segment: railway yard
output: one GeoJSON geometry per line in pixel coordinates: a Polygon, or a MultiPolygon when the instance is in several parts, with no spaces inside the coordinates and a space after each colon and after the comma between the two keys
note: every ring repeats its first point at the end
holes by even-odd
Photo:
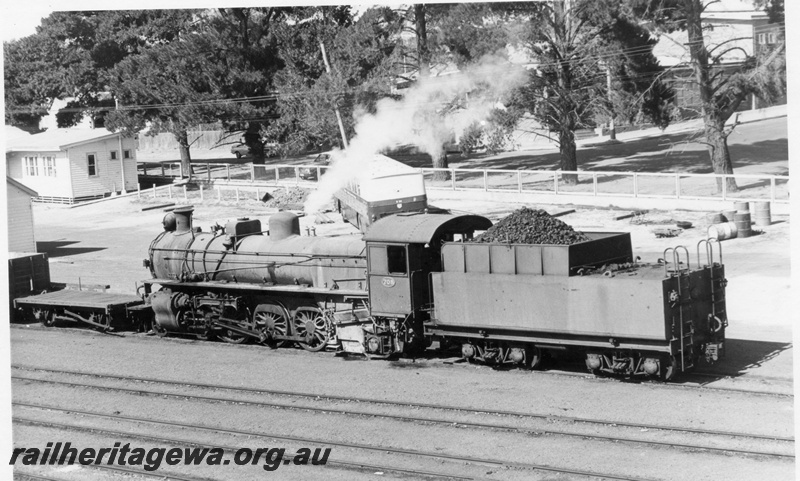
{"type": "MultiPolygon", "coordinates": [[[[146,471],[140,466],[15,466],[19,479],[99,480],[104,479],[370,479],[620,479],[639,480],[794,479],[795,467],[791,314],[789,216],[777,213],[758,236],[721,242],[726,273],[728,322],[724,358],[668,383],[589,375],[582,359],[547,358],[540,370],[492,368],[440,352],[392,360],[366,360],[363,356],[208,341],[127,331],[102,333],[82,326],[48,328],[36,323],[11,324],[12,409],[15,446],[40,446],[59,441],[85,447],[110,447],[119,442],[145,448],[222,447],[229,462],[239,448],[286,448],[282,462],[269,466],[264,457],[242,466],[234,462],[217,466],[162,463],[157,470],[146,471]],[[301,448],[331,448],[326,465],[295,465],[289,458],[301,448]]],[[[50,258],[51,280],[87,286],[110,284],[112,292],[131,294],[150,272],[141,265],[151,241],[160,232],[163,209],[142,210],[156,203],[131,196],[76,208],[36,205],[37,241],[50,258]]],[[[552,214],[575,209],[559,218],[579,231],[630,232],[635,255],[650,263],[663,256],[665,248],[686,245],[694,263],[696,243],[705,237],[704,212],[656,211],[617,220],[628,211],[585,207],[541,205],[552,214]],[[653,232],[680,220],[695,225],[668,239],[653,232]]],[[[265,221],[274,211],[255,201],[235,205],[217,201],[195,205],[194,224],[204,227],[245,216],[265,221]]],[[[522,206],[429,197],[437,207],[483,215],[495,222],[522,206]]],[[[354,228],[341,222],[314,225],[318,236],[352,235],[354,228]]],[[[301,231],[313,225],[314,216],[301,217],[301,231]]]]}

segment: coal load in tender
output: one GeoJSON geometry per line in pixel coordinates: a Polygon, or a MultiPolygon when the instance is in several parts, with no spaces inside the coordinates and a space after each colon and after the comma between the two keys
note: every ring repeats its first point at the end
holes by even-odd
{"type": "Polygon", "coordinates": [[[568,245],[590,240],[587,236],[580,232],[575,231],[571,226],[553,217],[543,210],[536,210],[523,207],[502,219],[482,234],[475,238],[473,242],[484,243],[533,244],[568,245]]]}

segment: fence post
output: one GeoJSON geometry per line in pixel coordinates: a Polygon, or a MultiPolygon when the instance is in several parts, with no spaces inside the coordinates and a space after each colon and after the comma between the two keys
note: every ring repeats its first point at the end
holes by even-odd
{"type": "Polygon", "coordinates": [[[681,189],[680,180],[680,174],[676,172],[675,177],[675,183],[676,199],[680,198],[681,189]]]}
{"type": "Polygon", "coordinates": [[[139,183],[137,183],[137,198],[140,199],[141,199],[141,184],[139,183]]]}
{"type": "Polygon", "coordinates": [[[147,176],[147,163],[143,163],[142,165],[143,171],[143,175],[146,176],[147,176]]]}
{"type": "Polygon", "coordinates": [[[255,164],[253,163],[250,164],[251,182],[254,182],[255,180],[255,164]]]}
{"type": "Polygon", "coordinates": [[[207,178],[210,183],[211,181],[211,171],[210,164],[208,163],[206,163],[207,173],[207,178]]]}
{"type": "Polygon", "coordinates": [[[161,175],[162,177],[166,175],[165,173],[164,164],[162,163],[160,164],[161,170],[161,175]]]}
{"type": "Polygon", "coordinates": [[[204,198],[204,195],[203,184],[199,184],[200,201],[203,202],[204,198]]]}
{"type": "Polygon", "coordinates": [[[484,191],[488,191],[488,170],[484,169],[483,172],[483,189],[484,191]]]}
{"type": "Polygon", "coordinates": [[[236,203],[239,203],[240,200],[239,195],[239,189],[237,186],[235,189],[236,201],[236,203]]]}
{"type": "Polygon", "coordinates": [[[721,179],[722,177],[722,199],[723,201],[727,200],[727,176],[726,174],[722,174],[721,179]]]}
{"type": "Polygon", "coordinates": [[[776,180],[774,176],[770,176],[770,197],[773,204],[776,200],[776,180]]]}
{"type": "Polygon", "coordinates": [[[279,181],[279,169],[276,165],[274,168],[275,172],[275,184],[277,185],[279,181]]]}
{"type": "Polygon", "coordinates": [[[454,192],[456,189],[456,173],[455,169],[450,169],[451,171],[451,188],[454,192]]]}
{"type": "Polygon", "coordinates": [[[598,195],[598,182],[597,173],[595,172],[592,173],[593,181],[593,195],[596,196],[598,195]]]}
{"type": "Polygon", "coordinates": [[[221,187],[219,186],[216,187],[217,193],[217,200],[220,201],[221,201],[221,187]]]}
{"type": "Polygon", "coordinates": [[[638,175],[639,174],[635,173],[633,175],[633,183],[634,197],[638,197],[638,175]]]}
{"type": "Polygon", "coordinates": [[[172,199],[172,184],[168,185],[168,195],[169,199],[172,199]]]}
{"type": "Polygon", "coordinates": [[[156,198],[156,184],[153,184],[152,189],[153,198],[156,198]]]}
{"type": "Polygon", "coordinates": [[[558,172],[553,172],[554,190],[554,194],[558,194],[558,172]]]}
{"type": "Polygon", "coordinates": [[[299,167],[295,166],[294,169],[295,181],[295,185],[299,185],[299,167]]]}
{"type": "Polygon", "coordinates": [[[518,170],[517,173],[517,181],[518,193],[522,193],[522,179],[521,172],[523,171],[518,170]]]}
{"type": "Polygon", "coordinates": [[[256,199],[257,201],[260,200],[260,188],[258,187],[256,187],[256,199]]]}
{"type": "Polygon", "coordinates": [[[226,177],[229,182],[230,180],[230,164],[225,164],[226,166],[226,177]]]}

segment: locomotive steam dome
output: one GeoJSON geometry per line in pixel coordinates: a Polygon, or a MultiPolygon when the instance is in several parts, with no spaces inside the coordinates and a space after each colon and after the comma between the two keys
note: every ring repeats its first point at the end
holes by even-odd
{"type": "Polygon", "coordinates": [[[289,212],[278,212],[270,217],[268,222],[270,238],[274,241],[281,240],[296,235],[300,236],[300,226],[298,216],[289,212]]]}

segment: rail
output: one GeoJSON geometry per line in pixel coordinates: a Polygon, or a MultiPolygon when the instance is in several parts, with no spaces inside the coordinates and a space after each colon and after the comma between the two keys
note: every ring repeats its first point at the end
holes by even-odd
{"type": "MultiPolygon", "coordinates": [[[[427,190],[476,191],[577,196],[651,198],[696,200],[743,201],[768,201],[789,204],[789,175],[741,174],[703,174],[679,172],[663,173],[616,171],[565,171],[441,168],[421,168],[427,190]],[[735,181],[738,190],[730,191],[728,185],[730,179],[735,181]]],[[[210,182],[220,180],[235,182],[274,185],[302,185],[312,187],[329,167],[318,165],[283,164],[267,165],[217,163],[192,163],[194,178],[210,182]]],[[[183,177],[180,163],[166,163],[158,166],[155,173],[163,172],[164,176],[183,177]]],[[[139,173],[146,175],[154,169],[141,165],[139,173]]]]}

